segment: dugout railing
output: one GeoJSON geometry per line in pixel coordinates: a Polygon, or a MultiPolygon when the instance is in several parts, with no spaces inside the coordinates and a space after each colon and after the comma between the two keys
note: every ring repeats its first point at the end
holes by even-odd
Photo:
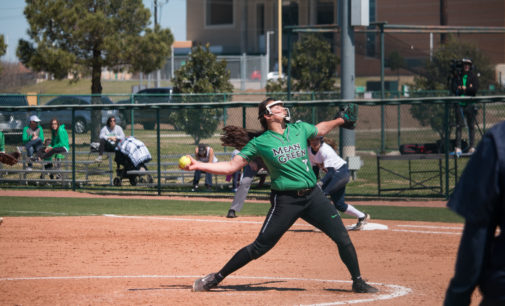
{"type": "MultiPolygon", "coordinates": [[[[226,125],[235,125],[250,129],[260,129],[257,117],[257,104],[266,97],[265,93],[239,101],[225,101],[217,95],[191,95],[170,103],[135,104],[76,105],[13,107],[0,106],[0,112],[21,111],[38,114],[49,113],[65,110],[70,112],[68,130],[71,148],[66,157],[69,184],[36,186],[18,183],[3,171],[0,178],[0,188],[66,188],[105,192],[121,192],[192,195],[190,178],[179,184],[164,184],[162,171],[179,171],[176,165],[178,155],[193,154],[197,142],[207,143],[223,156],[221,160],[229,158],[232,148],[222,147],[219,140],[221,128],[226,125]],[[94,129],[103,127],[101,120],[84,133],[77,133],[75,129],[76,114],[86,111],[102,114],[110,109],[130,116],[133,120],[124,127],[125,133],[141,139],[148,146],[153,159],[147,164],[154,182],[134,186],[127,184],[118,187],[111,184],[110,161],[102,164],[93,164],[94,157],[88,155],[94,129]],[[143,112],[153,113],[155,123],[154,130],[147,130],[135,122],[135,118],[143,112]],[[87,176],[82,165],[95,169],[98,175],[87,176]],[[101,168],[104,174],[99,176],[101,168]]],[[[498,122],[505,119],[505,96],[451,97],[433,97],[341,100],[336,98],[320,99],[319,94],[292,94],[292,100],[285,102],[291,110],[293,119],[315,123],[333,118],[337,108],[348,103],[359,104],[358,126],[353,133],[355,140],[355,155],[359,157],[360,163],[353,180],[348,184],[347,196],[364,197],[434,197],[445,198],[449,195],[468,159],[459,159],[458,164],[459,174],[452,173],[450,163],[453,158],[451,154],[454,135],[454,105],[462,101],[471,102],[478,106],[476,142],[481,139],[481,134],[498,122]],[[443,156],[441,174],[433,178],[421,177],[429,186],[431,178],[441,185],[440,190],[408,188],[409,182],[399,178],[408,177],[410,172],[419,172],[439,169],[438,161],[433,164],[424,160],[418,165],[412,166],[399,159],[388,161],[401,177],[382,174],[378,184],[377,156],[400,156],[399,147],[405,144],[435,144],[440,150],[435,153],[443,156]],[[419,167],[419,171],[412,167],[419,167]],[[392,189],[387,191],[378,189],[392,189]]],[[[230,179],[225,176],[218,176],[212,191],[206,192],[205,196],[233,196],[230,179]]],[[[265,187],[251,190],[251,195],[266,196],[268,192],[268,178],[265,187]]],[[[341,132],[337,129],[327,136],[341,143],[341,132]]],[[[6,144],[7,152],[20,144],[7,139],[6,144]]],[[[4,165],[2,169],[23,170],[22,163],[10,168],[4,165]]],[[[282,99],[282,93],[270,94],[282,99]]],[[[48,128],[44,126],[45,135],[50,135],[48,128]]],[[[321,94],[325,98],[336,94],[321,94]]],[[[466,143],[469,137],[463,136],[466,143]]]]}

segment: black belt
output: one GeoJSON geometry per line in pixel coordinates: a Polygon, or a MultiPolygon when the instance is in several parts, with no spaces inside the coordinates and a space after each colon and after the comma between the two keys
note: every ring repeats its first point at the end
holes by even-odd
{"type": "Polygon", "coordinates": [[[296,197],[302,197],[307,196],[313,191],[315,187],[310,188],[301,189],[293,190],[282,190],[284,191],[273,190],[274,193],[282,195],[288,195],[296,197]]]}

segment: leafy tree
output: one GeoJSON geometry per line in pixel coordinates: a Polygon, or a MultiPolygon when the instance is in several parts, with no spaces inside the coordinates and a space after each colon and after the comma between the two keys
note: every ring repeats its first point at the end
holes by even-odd
{"type": "MultiPolygon", "coordinates": [[[[488,60],[478,47],[470,43],[459,41],[454,38],[450,38],[448,42],[436,50],[431,61],[426,64],[426,74],[415,78],[414,89],[421,90],[448,90],[451,76],[451,62],[455,60],[460,60],[464,58],[471,58],[473,63],[474,73],[478,74],[480,89],[484,89],[494,82],[494,74],[493,69],[488,60]]],[[[410,110],[413,117],[419,121],[424,126],[429,126],[438,133],[442,140],[444,137],[444,106],[433,104],[431,105],[413,105],[410,110]]],[[[454,114],[449,114],[450,121],[454,120],[454,114]]],[[[449,122],[449,129],[452,130],[452,124],[449,122]]]]}
{"type": "Polygon", "coordinates": [[[295,80],[292,88],[296,91],[332,91],[336,90],[336,82],[337,56],[331,50],[331,45],[321,35],[304,35],[301,40],[294,45],[291,72],[292,70],[292,76],[295,80]]]}
{"type": "MultiPolygon", "coordinates": [[[[108,68],[114,71],[128,70],[133,72],[140,71],[148,73],[160,68],[170,54],[173,37],[170,30],[157,27],[153,29],[148,28],[150,16],[149,10],[145,8],[140,0],[26,0],[26,5],[24,13],[30,26],[28,33],[33,42],[20,40],[16,54],[22,63],[36,71],[45,71],[51,73],[58,79],[64,78],[69,74],[73,74],[75,79],[84,76],[91,75],[91,93],[98,95],[93,98],[93,104],[99,104],[102,91],[101,78],[102,69],[108,68]]],[[[100,110],[94,110],[92,116],[92,141],[97,141],[100,128],[100,110]]]]}
{"type": "Polygon", "coordinates": [[[423,90],[447,90],[449,81],[451,74],[451,61],[456,60],[460,60],[463,58],[468,58],[472,59],[474,72],[479,74],[479,84],[481,89],[488,88],[490,84],[494,84],[494,71],[488,59],[480,50],[477,46],[471,43],[460,41],[454,38],[450,38],[448,42],[436,50],[431,61],[426,64],[426,73],[422,76],[415,78],[415,88],[423,90]]]}
{"type": "Polygon", "coordinates": [[[431,104],[429,105],[413,105],[410,110],[411,113],[414,118],[417,119],[422,126],[430,126],[439,135],[440,139],[444,139],[444,115],[445,109],[444,105],[436,104],[431,104]]]}
{"type": "MultiPolygon", "coordinates": [[[[7,46],[5,43],[4,39],[4,35],[2,34],[0,34],[0,57],[4,55],[5,55],[7,46]]],[[[0,64],[0,73],[2,70],[2,68],[0,64]]]]}
{"type": "MultiPolygon", "coordinates": [[[[324,39],[323,35],[315,34],[303,35],[300,40],[294,44],[291,65],[292,90],[300,92],[308,92],[308,94],[298,94],[293,96],[292,99],[325,99],[330,98],[322,92],[336,91],[336,72],[338,61],[337,56],[332,52],[330,43],[324,39]]],[[[311,107],[297,107],[292,114],[295,119],[307,121],[312,121],[313,113],[311,107]]],[[[276,92],[287,91],[287,81],[282,79],[275,81],[268,81],[266,88],[267,92],[276,92]]],[[[316,111],[316,121],[325,120],[333,116],[335,112],[327,107],[318,107],[316,111]]],[[[287,67],[287,59],[283,58],[283,65],[287,67]]],[[[278,97],[274,94],[275,98],[284,98],[278,97]]]]}
{"type": "Polygon", "coordinates": [[[405,66],[405,62],[403,57],[401,56],[399,52],[395,50],[390,53],[388,57],[386,62],[388,67],[393,71],[397,71],[397,72],[398,84],[399,82],[399,74],[400,68],[404,67],[405,66]]]}
{"type": "MultiPolygon", "coordinates": [[[[217,57],[211,53],[208,44],[203,47],[200,45],[193,47],[186,64],[175,72],[175,77],[173,81],[175,94],[196,94],[211,93],[215,95],[181,95],[183,102],[217,102],[223,100],[215,93],[227,93],[233,91],[233,86],[230,82],[230,71],[226,69],[226,61],[217,61],[217,57]]],[[[187,109],[178,111],[171,114],[173,124],[193,137],[195,144],[199,144],[201,140],[212,136],[217,129],[218,125],[223,114],[222,110],[218,108],[212,108],[210,109],[187,109]]]]}

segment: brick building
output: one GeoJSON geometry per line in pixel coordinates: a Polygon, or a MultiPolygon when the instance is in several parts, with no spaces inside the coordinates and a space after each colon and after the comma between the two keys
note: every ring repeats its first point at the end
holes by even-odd
{"type": "MultiPolygon", "coordinates": [[[[278,0],[187,0],[187,39],[196,43],[210,43],[213,51],[220,54],[265,54],[267,32],[274,32],[270,37],[271,70],[277,59],[277,36],[278,0]]],[[[437,26],[444,22],[447,26],[505,27],[505,0],[369,0],[370,22],[386,22],[390,25],[416,25],[437,26]],[[441,9],[445,4],[445,15],[441,9]]],[[[332,24],[338,24],[338,10],[339,0],[292,0],[282,2],[282,14],[283,26],[298,26],[332,24]]],[[[441,35],[425,33],[385,33],[385,50],[386,56],[394,51],[398,51],[410,67],[420,66],[429,58],[430,52],[440,45],[441,35]]],[[[379,59],[379,36],[375,33],[360,32],[360,28],[356,28],[355,38],[356,58],[356,76],[378,75],[380,67],[379,59]]],[[[494,65],[505,63],[505,33],[491,34],[484,33],[472,34],[461,34],[452,34],[458,39],[473,42],[486,54],[494,65]]],[[[333,44],[335,51],[339,54],[340,34],[326,33],[325,35],[333,44]]],[[[287,53],[287,35],[284,31],[283,40],[283,53],[287,53]]]]}

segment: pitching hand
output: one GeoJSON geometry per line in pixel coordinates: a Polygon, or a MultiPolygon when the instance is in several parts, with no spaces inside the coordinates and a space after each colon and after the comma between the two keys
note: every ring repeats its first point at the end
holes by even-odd
{"type": "Polygon", "coordinates": [[[193,158],[192,156],[188,155],[188,157],[189,157],[191,161],[189,165],[184,169],[190,171],[198,170],[198,167],[197,167],[200,162],[193,158]]]}

